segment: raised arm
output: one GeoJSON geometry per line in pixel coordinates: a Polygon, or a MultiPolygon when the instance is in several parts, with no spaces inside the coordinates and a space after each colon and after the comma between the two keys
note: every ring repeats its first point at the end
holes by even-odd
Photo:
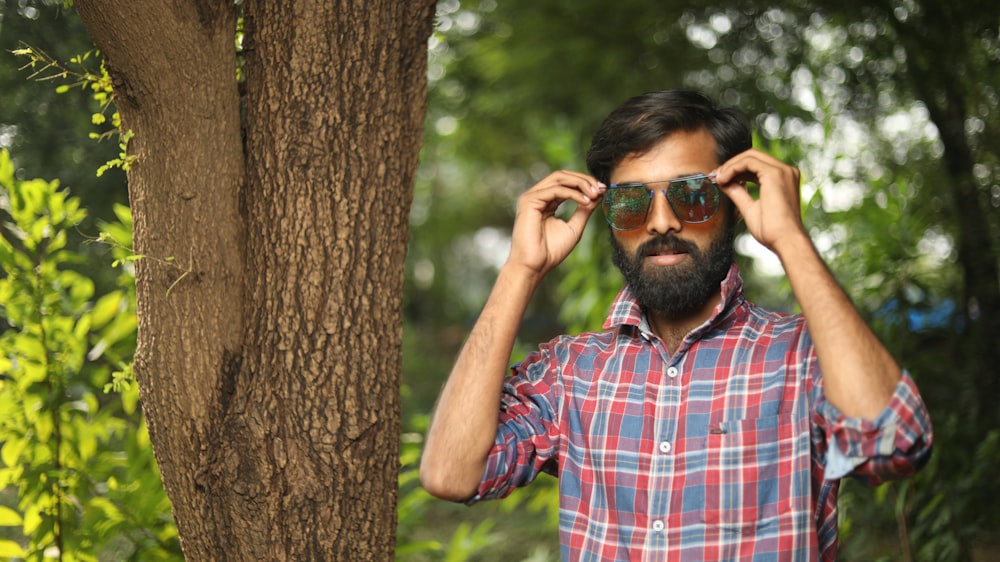
{"type": "Polygon", "coordinates": [[[595,178],[575,172],[562,171],[551,174],[520,197],[513,231],[511,252],[497,279],[485,306],[462,349],[440,395],[427,436],[420,467],[420,482],[432,495],[455,501],[468,499],[475,494],[496,434],[501,391],[511,354],[526,307],[539,282],[553,268],[564,260],[579,241],[587,221],[597,207],[602,186],[595,178]],[[566,221],[555,216],[555,210],[565,201],[576,201],[577,208],[566,221]]]}
{"type": "Polygon", "coordinates": [[[846,416],[873,419],[888,405],[901,375],[899,366],[861,317],[816,250],[801,221],[798,170],[760,151],[750,150],[731,159],[717,170],[717,182],[734,203],[743,217],[750,233],[779,257],[805,317],[820,362],[826,398],[846,416]],[[742,183],[745,179],[760,184],[760,197],[754,200],[742,183]]]}

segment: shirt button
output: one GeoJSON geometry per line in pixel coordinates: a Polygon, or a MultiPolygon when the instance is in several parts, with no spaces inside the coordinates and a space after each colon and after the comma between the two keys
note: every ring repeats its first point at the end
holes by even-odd
{"type": "Polygon", "coordinates": [[[662,441],[659,445],[659,450],[663,453],[668,453],[671,451],[672,447],[671,443],[668,441],[662,441]]]}
{"type": "Polygon", "coordinates": [[[673,378],[677,376],[679,372],[679,371],[676,366],[671,366],[667,369],[667,373],[668,377],[673,378]]]}
{"type": "Polygon", "coordinates": [[[655,520],[652,525],[652,528],[654,532],[661,532],[665,529],[665,525],[663,521],[661,520],[655,520]]]}

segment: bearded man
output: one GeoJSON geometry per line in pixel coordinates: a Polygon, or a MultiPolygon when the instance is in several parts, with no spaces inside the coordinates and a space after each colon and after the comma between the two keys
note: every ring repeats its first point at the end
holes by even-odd
{"type": "Polygon", "coordinates": [[[469,503],[504,496],[546,471],[559,477],[562,560],[835,560],[837,555],[837,493],[840,479],[851,475],[873,484],[913,474],[929,458],[932,442],[931,422],[917,388],[861,318],[816,251],[801,220],[798,170],[752,147],[747,120],[697,92],[665,90],[634,97],[610,114],[595,135],[586,158],[590,175],[566,170],[551,174],[520,196],[509,257],[443,388],[427,437],[419,473],[424,487],[437,497],[469,503]],[[507,365],[528,302],[542,278],[571,253],[596,208],[601,207],[609,227],[615,262],[626,280],[601,331],[555,338],[509,370],[507,365]],[[740,219],[753,237],[779,256],[802,313],[789,315],[765,311],[744,299],[741,276],[733,260],[734,228],[740,219]],[[576,202],[576,210],[565,220],[554,213],[566,201],[576,202]],[[759,185],[759,197],[748,193],[746,182],[759,185]]]}

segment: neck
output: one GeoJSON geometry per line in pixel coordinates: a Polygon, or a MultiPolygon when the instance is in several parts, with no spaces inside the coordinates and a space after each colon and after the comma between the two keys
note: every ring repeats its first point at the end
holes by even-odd
{"type": "Polygon", "coordinates": [[[665,344],[668,350],[672,353],[676,351],[687,334],[702,324],[710,318],[721,301],[721,294],[715,294],[712,298],[708,299],[700,308],[687,314],[680,315],[674,314],[668,314],[655,310],[646,310],[647,320],[651,329],[665,344]]]}

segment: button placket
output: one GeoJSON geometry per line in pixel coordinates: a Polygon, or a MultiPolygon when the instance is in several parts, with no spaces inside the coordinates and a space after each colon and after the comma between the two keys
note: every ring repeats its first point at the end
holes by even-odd
{"type": "Polygon", "coordinates": [[[659,367],[661,375],[666,375],[658,389],[657,398],[657,413],[658,421],[653,451],[652,468],[657,485],[655,494],[651,494],[647,513],[650,515],[647,528],[658,549],[664,548],[661,542],[666,540],[666,517],[671,495],[674,491],[670,489],[670,481],[668,475],[672,473],[674,444],[671,440],[674,434],[674,426],[680,405],[679,398],[683,390],[678,385],[679,369],[671,364],[671,357],[662,349],[664,364],[659,367]]]}

